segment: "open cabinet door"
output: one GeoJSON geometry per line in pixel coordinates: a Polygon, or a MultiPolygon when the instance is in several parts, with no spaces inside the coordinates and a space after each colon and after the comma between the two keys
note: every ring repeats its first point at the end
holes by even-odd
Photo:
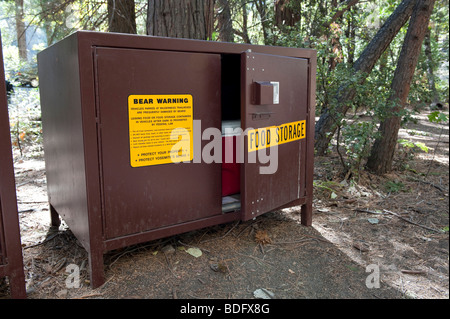
{"type": "Polygon", "coordinates": [[[17,200],[11,142],[6,86],[5,82],[1,35],[0,33],[0,282],[4,276],[8,276],[9,280],[10,290],[12,298],[26,298],[26,292],[21,241],[20,236],[20,229],[17,205],[17,200]]]}
{"type": "Polygon", "coordinates": [[[245,131],[244,148],[244,161],[241,167],[241,199],[242,219],[247,220],[295,201],[305,196],[306,124],[308,108],[308,59],[303,59],[247,52],[241,54],[241,97],[242,101],[241,114],[242,127],[245,131]]]}

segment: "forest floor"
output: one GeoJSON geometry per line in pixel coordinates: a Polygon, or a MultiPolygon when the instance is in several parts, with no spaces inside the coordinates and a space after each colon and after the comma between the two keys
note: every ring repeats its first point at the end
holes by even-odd
{"type": "MultiPolygon", "coordinates": [[[[419,149],[407,156],[396,158],[396,170],[383,176],[376,176],[363,171],[356,182],[343,181],[339,157],[333,151],[329,156],[315,158],[313,220],[312,228],[300,225],[299,206],[264,214],[253,220],[214,226],[109,252],[105,256],[105,283],[97,289],[90,289],[87,253],[63,222],[58,231],[50,230],[50,215],[47,202],[45,169],[42,147],[39,143],[26,143],[26,137],[22,141],[22,156],[16,144],[14,149],[17,195],[28,299],[111,298],[200,299],[208,298],[239,299],[257,298],[261,292],[277,299],[356,299],[449,299],[449,125],[430,124],[426,115],[431,111],[423,111],[417,118],[417,124],[411,123],[400,132],[402,138],[425,143],[429,148],[428,154],[419,149]],[[71,265],[80,270],[80,288],[72,288],[66,282],[70,273],[71,265]],[[196,257],[190,254],[191,249],[203,253],[196,257]]],[[[8,285],[4,283],[0,288],[0,298],[8,298],[8,285]]]]}

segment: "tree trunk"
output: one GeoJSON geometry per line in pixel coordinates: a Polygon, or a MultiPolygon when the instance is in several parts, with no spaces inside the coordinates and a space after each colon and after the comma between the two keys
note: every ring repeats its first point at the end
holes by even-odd
{"type": "Polygon", "coordinates": [[[246,0],[241,0],[241,6],[242,10],[243,22],[242,33],[239,34],[243,40],[244,42],[249,44],[251,43],[248,32],[248,28],[247,9],[247,4],[246,0]]]}
{"type": "Polygon", "coordinates": [[[296,23],[301,21],[301,0],[295,0],[297,1],[289,0],[277,0],[275,3],[275,23],[278,28],[282,29],[287,26],[292,27],[296,25],[296,23]]]}
{"type": "Polygon", "coordinates": [[[338,6],[336,2],[331,5],[336,8],[336,12],[335,13],[330,20],[329,20],[322,26],[325,28],[329,28],[331,24],[335,22],[342,17],[345,12],[349,10],[360,1],[358,0],[348,0],[344,2],[342,2],[338,6]]]}
{"type": "Polygon", "coordinates": [[[55,21],[55,18],[53,14],[54,10],[54,2],[50,2],[46,0],[39,0],[39,3],[41,8],[40,17],[43,22],[44,27],[46,34],[47,42],[47,46],[49,46],[53,44],[53,39],[54,39],[57,28],[53,28],[52,25],[52,21],[55,21]]]}
{"type": "Polygon", "coordinates": [[[22,0],[15,0],[15,13],[17,37],[19,56],[20,60],[23,61],[27,61],[27,54],[26,33],[26,27],[23,18],[24,14],[23,5],[24,1],[22,0]]]}
{"type": "Polygon", "coordinates": [[[75,16],[75,9],[72,4],[78,0],[55,0],[51,1],[45,0],[39,0],[39,4],[41,8],[39,15],[45,29],[47,41],[47,46],[49,46],[68,35],[69,35],[74,26],[75,16]]]}
{"type": "MultiPolygon", "coordinates": [[[[328,62],[329,70],[332,71],[336,68],[337,64],[342,61],[343,57],[342,51],[342,47],[340,41],[340,36],[342,32],[340,25],[342,22],[341,16],[337,19],[328,26],[327,25],[328,33],[328,37],[330,41],[331,55],[328,62]]],[[[337,0],[332,0],[331,5],[333,9],[337,9],[338,5],[337,0]]]]}
{"type": "Polygon", "coordinates": [[[135,9],[135,5],[134,0],[108,0],[108,12],[109,30],[110,32],[129,33],[136,34],[136,26],[135,9]]]}
{"type": "Polygon", "coordinates": [[[351,14],[348,20],[347,28],[345,32],[346,38],[348,39],[347,48],[348,56],[347,63],[351,65],[353,65],[354,61],[355,45],[356,41],[356,32],[355,19],[353,15],[354,14],[351,14]]]}
{"type": "Polygon", "coordinates": [[[148,0],[147,25],[147,34],[150,35],[170,37],[207,40],[211,39],[214,25],[214,0],[148,0]]]}
{"type": "MultiPolygon", "coordinates": [[[[361,54],[353,66],[354,73],[361,72],[362,76],[359,83],[363,84],[367,76],[371,71],[379,58],[386,49],[402,27],[408,20],[412,13],[415,4],[417,0],[404,0],[396,9],[387,20],[361,54]]],[[[356,89],[349,87],[350,84],[344,83],[339,89],[335,97],[337,104],[335,109],[326,108],[321,115],[315,127],[315,147],[318,155],[323,155],[326,151],[331,140],[336,130],[338,122],[337,121],[340,117],[344,116],[350,107],[350,101],[355,97],[356,89]]]]}
{"type": "Polygon", "coordinates": [[[269,21],[266,0],[256,0],[255,2],[256,8],[258,12],[260,17],[262,30],[263,34],[264,42],[265,45],[269,45],[269,36],[268,31],[272,22],[273,21],[269,21]]]}
{"type": "Polygon", "coordinates": [[[388,114],[393,114],[383,121],[379,128],[380,137],[376,139],[371,151],[367,164],[367,168],[377,174],[383,174],[389,172],[392,168],[393,157],[397,143],[398,133],[401,122],[401,117],[398,113],[405,107],[410,88],[411,83],[421,50],[423,40],[428,27],[429,21],[435,0],[419,0],[414,8],[411,19],[398,61],[392,82],[391,87],[393,93],[388,100],[388,103],[395,102],[394,106],[388,114]]]}
{"type": "Polygon", "coordinates": [[[426,58],[427,70],[427,75],[429,87],[430,90],[432,95],[431,100],[431,105],[434,106],[439,102],[439,95],[436,88],[434,70],[434,64],[432,55],[431,40],[431,32],[429,28],[428,27],[424,40],[424,50],[426,58]]]}
{"type": "Polygon", "coordinates": [[[228,0],[218,0],[218,4],[217,25],[219,35],[217,40],[224,42],[234,42],[234,30],[232,24],[232,19],[231,15],[230,4],[228,0]]]}
{"type": "Polygon", "coordinates": [[[343,61],[343,56],[342,47],[340,41],[340,35],[342,31],[341,31],[340,27],[337,23],[333,23],[330,27],[331,31],[329,36],[330,38],[330,43],[329,45],[331,49],[331,55],[328,62],[330,72],[331,71],[333,71],[339,63],[343,61]]]}

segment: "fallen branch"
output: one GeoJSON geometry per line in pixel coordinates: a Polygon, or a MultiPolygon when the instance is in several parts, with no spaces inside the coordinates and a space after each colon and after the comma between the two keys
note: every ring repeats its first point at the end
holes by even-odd
{"type": "Polygon", "coordinates": [[[356,249],[362,252],[368,252],[370,250],[368,246],[366,245],[368,244],[355,242],[352,246],[356,249]]]}
{"type": "Polygon", "coordinates": [[[42,177],[45,173],[45,172],[42,173],[36,176],[35,177],[33,180],[29,180],[18,184],[15,186],[18,187],[25,185],[29,183],[35,182],[38,177],[42,177]]]}
{"type": "Polygon", "coordinates": [[[104,287],[113,279],[115,275],[112,275],[107,281],[97,288],[98,290],[104,287]]]}
{"type": "Polygon", "coordinates": [[[387,213],[397,217],[409,223],[423,228],[428,230],[436,232],[443,233],[443,231],[428,227],[429,226],[422,225],[414,222],[401,216],[396,213],[383,209],[383,211],[387,213]]]}
{"type": "Polygon", "coordinates": [[[177,277],[173,271],[172,268],[172,266],[166,254],[164,254],[167,264],[169,270],[174,277],[177,278],[177,277]]]}
{"type": "Polygon", "coordinates": [[[268,265],[272,267],[276,267],[275,266],[267,261],[264,260],[253,256],[251,255],[247,255],[240,253],[237,254],[253,259],[261,265],[261,263],[266,263],[264,264],[268,265]]]}
{"type": "Polygon", "coordinates": [[[57,262],[56,265],[57,265],[56,269],[53,270],[52,273],[55,274],[61,270],[65,265],[67,261],[67,259],[65,258],[63,258],[57,262]]]}
{"type": "Polygon", "coordinates": [[[48,201],[24,201],[18,200],[17,202],[20,204],[37,204],[44,203],[48,203],[48,201]]]}
{"type": "Polygon", "coordinates": [[[16,185],[16,187],[19,187],[25,185],[29,183],[34,182],[34,180],[29,180],[24,182],[23,182],[16,185]]]}
{"type": "Polygon", "coordinates": [[[77,298],[75,299],[84,299],[92,297],[96,297],[103,296],[103,294],[101,293],[93,293],[85,295],[84,295],[77,298]]]}
{"type": "Polygon", "coordinates": [[[256,221],[251,224],[247,226],[241,231],[236,235],[236,239],[237,238],[246,230],[250,227],[251,227],[256,224],[262,221],[261,219],[257,221],[256,221]]]}
{"type": "Polygon", "coordinates": [[[29,209],[18,211],[19,215],[21,213],[30,213],[36,211],[34,210],[36,209],[32,208],[30,209],[29,209]]]}
{"type": "MultiPolygon", "coordinates": [[[[109,269],[111,269],[112,265],[118,261],[121,257],[127,254],[135,251],[140,249],[144,249],[151,246],[152,246],[156,245],[152,243],[152,244],[147,245],[143,246],[139,246],[132,249],[127,250],[119,254],[118,253],[118,256],[114,261],[109,264],[109,269]]],[[[117,255],[116,255],[112,258],[115,258],[117,255]]]]}
{"type": "Polygon", "coordinates": [[[426,181],[424,180],[418,179],[408,176],[408,178],[414,181],[429,185],[433,186],[434,187],[442,192],[448,192],[448,190],[447,190],[442,187],[431,182],[426,181]]]}
{"type": "Polygon", "coordinates": [[[354,209],[354,211],[358,212],[362,212],[371,214],[382,215],[386,215],[386,213],[374,211],[372,211],[364,209],[354,209]]]}
{"type": "Polygon", "coordinates": [[[222,239],[226,237],[240,222],[241,221],[237,221],[225,234],[219,237],[216,237],[202,241],[201,243],[203,243],[214,240],[218,239],[222,239]]]}
{"type": "Polygon", "coordinates": [[[39,243],[28,246],[23,247],[23,249],[27,249],[31,248],[36,247],[45,243],[51,240],[57,236],[57,235],[61,233],[62,232],[57,232],[55,233],[50,235],[41,242],[39,242],[39,243]]]}
{"type": "Polygon", "coordinates": [[[415,274],[419,275],[426,274],[426,271],[418,270],[404,270],[406,269],[400,271],[403,273],[408,274],[415,274]]]}
{"type": "Polygon", "coordinates": [[[321,241],[326,243],[330,243],[329,242],[320,238],[309,236],[305,236],[307,237],[311,237],[309,238],[294,241],[278,242],[272,242],[268,245],[279,245],[292,244],[296,244],[308,241],[321,241]]]}

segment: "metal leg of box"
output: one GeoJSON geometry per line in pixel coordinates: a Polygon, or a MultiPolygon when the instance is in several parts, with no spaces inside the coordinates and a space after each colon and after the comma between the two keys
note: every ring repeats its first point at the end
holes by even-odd
{"type": "Polygon", "coordinates": [[[305,226],[311,226],[312,224],[312,201],[308,199],[307,203],[301,206],[301,224],[305,226]]]}
{"type": "MultiPolygon", "coordinates": [[[[16,271],[11,271],[9,275],[8,276],[10,284],[11,296],[12,298],[17,299],[25,299],[26,297],[25,280],[23,271],[21,267],[22,267],[22,262],[20,262],[20,263],[16,268],[20,270],[16,271]]],[[[22,256],[17,257],[21,259],[22,256]]]]}
{"type": "Polygon", "coordinates": [[[59,217],[59,215],[52,205],[50,203],[49,207],[50,207],[51,226],[54,227],[59,227],[61,223],[61,221],[59,217]]]}
{"type": "Polygon", "coordinates": [[[105,282],[104,266],[103,251],[91,250],[89,252],[90,280],[90,283],[92,288],[97,288],[104,284],[105,282]]]}

